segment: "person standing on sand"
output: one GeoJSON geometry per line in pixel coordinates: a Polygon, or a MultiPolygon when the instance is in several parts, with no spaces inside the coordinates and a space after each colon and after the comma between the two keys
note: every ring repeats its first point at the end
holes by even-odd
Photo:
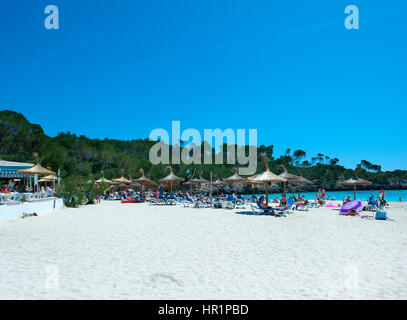
{"type": "Polygon", "coordinates": [[[326,192],[324,188],[322,188],[321,194],[322,200],[325,200],[325,196],[326,192]]]}
{"type": "Polygon", "coordinates": [[[382,187],[379,192],[379,194],[381,194],[383,199],[384,199],[385,193],[386,193],[384,189],[382,187]]]}
{"type": "Polygon", "coordinates": [[[316,201],[318,201],[321,195],[321,189],[318,189],[317,193],[316,194],[316,201]]]}

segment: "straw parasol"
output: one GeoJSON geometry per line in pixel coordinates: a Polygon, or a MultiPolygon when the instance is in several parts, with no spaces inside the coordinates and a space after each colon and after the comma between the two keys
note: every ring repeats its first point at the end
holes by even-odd
{"type": "Polygon", "coordinates": [[[302,185],[305,184],[312,184],[314,183],[309,180],[303,177],[302,174],[301,170],[300,170],[298,171],[300,175],[299,176],[299,180],[296,182],[299,184],[298,193],[299,191],[299,196],[301,196],[300,191],[302,185]]]}
{"type": "Polygon", "coordinates": [[[113,182],[119,183],[121,185],[127,185],[131,184],[131,181],[125,178],[124,175],[124,169],[121,170],[122,174],[120,178],[113,179],[113,182]]]}
{"type": "Polygon", "coordinates": [[[52,171],[42,167],[39,163],[39,160],[38,153],[35,152],[33,155],[34,155],[36,162],[36,163],[33,167],[26,169],[22,170],[18,170],[19,175],[20,174],[31,175],[55,175],[55,172],[52,171]]]}
{"type": "Polygon", "coordinates": [[[200,186],[205,185],[211,184],[210,181],[207,180],[201,177],[201,175],[204,173],[200,170],[197,178],[190,179],[190,180],[186,182],[187,185],[196,186],[197,186],[199,190],[200,186]]]}
{"type": "Polygon", "coordinates": [[[255,174],[257,175],[252,176],[247,179],[247,184],[249,184],[251,186],[252,190],[252,199],[254,199],[254,195],[255,185],[258,184],[258,185],[263,183],[258,181],[253,181],[253,179],[257,177],[260,174],[255,174]]]}
{"type": "Polygon", "coordinates": [[[181,182],[185,181],[185,179],[177,176],[173,173],[172,169],[173,168],[169,166],[165,169],[171,173],[167,176],[159,180],[160,182],[161,183],[168,186],[169,188],[169,192],[173,191],[172,190],[172,185],[181,183],[181,182]]]}
{"type": "Polygon", "coordinates": [[[263,160],[265,164],[266,169],[264,172],[251,177],[250,181],[255,182],[261,182],[266,183],[266,204],[268,204],[268,183],[271,182],[286,182],[287,180],[286,178],[278,176],[270,171],[268,165],[268,158],[264,155],[265,154],[260,152],[260,154],[263,158],[263,160]]]}
{"type": "Polygon", "coordinates": [[[236,194],[236,187],[237,183],[246,183],[247,181],[248,180],[238,175],[237,172],[238,169],[237,168],[233,168],[234,174],[231,176],[222,180],[227,183],[232,183],[234,184],[235,192],[236,194]]]}
{"type": "Polygon", "coordinates": [[[137,179],[133,180],[133,183],[140,184],[146,186],[156,186],[157,184],[149,178],[145,177],[144,170],[143,168],[140,168],[139,171],[141,173],[141,177],[137,179]]]}
{"type": "Polygon", "coordinates": [[[339,184],[349,186],[353,186],[354,188],[354,200],[356,200],[356,186],[359,185],[369,185],[373,183],[371,182],[357,177],[357,173],[361,170],[361,167],[357,167],[354,171],[354,176],[351,178],[344,181],[340,181],[339,184]]]}
{"type": "Polygon", "coordinates": [[[287,171],[284,165],[279,165],[278,167],[284,170],[281,174],[278,175],[279,177],[287,179],[286,180],[284,183],[284,193],[286,193],[286,182],[298,182],[300,179],[300,177],[290,173],[287,171]]]}
{"type": "Polygon", "coordinates": [[[219,175],[217,174],[216,174],[216,181],[212,182],[211,185],[215,187],[217,190],[219,195],[219,187],[225,184],[225,182],[219,179],[219,175]]]}
{"type": "Polygon", "coordinates": [[[102,178],[97,180],[96,179],[96,183],[105,183],[109,184],[113,182],[112,181],[105,178],[104,176],[104,172],[102,169],[101,174],[102,172],[102,178]]]}

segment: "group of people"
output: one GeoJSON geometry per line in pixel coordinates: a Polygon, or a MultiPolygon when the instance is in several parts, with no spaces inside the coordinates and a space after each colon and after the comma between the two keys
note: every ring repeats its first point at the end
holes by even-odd
{"type": "Polygon", "coordinates": [[[9,180],[2,185],[0,189],[0,193],[8,194],[9,193],[17,192],[19,193],[30,192],[30,188],[22,183],[21,182],[19,183],[14,182],[14,180],[9,180]]]}

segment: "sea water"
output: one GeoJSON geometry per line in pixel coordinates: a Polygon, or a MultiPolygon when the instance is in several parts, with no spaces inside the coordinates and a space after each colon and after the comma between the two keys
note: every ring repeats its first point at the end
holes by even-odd
{"type": "MultiPolygon", "coordinates": [[[[407,202],[407,190],[386,190],[385,199],[390,202],[396,202],[400,201],[407,202]]],[[[354,195],[353,189],[348,191],[326,191],[325,200],[329,196],[331,200],[333,197],[338,200],[342,201],[344,198],[349,196],[353,201],[354,195]]],[[[370,191],[368,190],[361,191],[356,191],[356,199],[363,201],[367,201],[372,193],[376,200],[379,194],[379,190],[370,191]]],[[[316,192],[303,192],[300,194],[306,198],[306,199],[311,200],[315,200],[316,196],[316,192]]],[[[280,200],[282,193],[269,193],[269,199],[273,199],[277,197],[280,200]]],[[[287,193],[287,197],[293,195],[298,196],[298,193],[287,193]]],[[[246,199],[251,198],[251,195],[245,195],[244,198],[246,199]]],[[[265,194],[257,194],[257,196],[261,196],[265,194]]]]}

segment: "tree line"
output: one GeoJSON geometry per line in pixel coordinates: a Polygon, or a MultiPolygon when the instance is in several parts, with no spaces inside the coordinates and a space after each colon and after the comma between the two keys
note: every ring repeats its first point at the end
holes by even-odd
{"type": "MultiPolygon", "coordinates": [[[[77,176],[88,178],[92,174],[94,178],[100,178],[102,169],[106,178],[115,178],[121,176],[121,169],[125,169],[125,177],[134,179],[140,177],[138,169],[143,168],[147,176],[156,181],[167,174],[164,164],[152,165],[149,159],[149,150],[156,142],[145,139],[138,139],[125,141],[113,139],[91,139],[85,136],[67,132],[61,132],[56,137],[51,137],[45,134],[40,125],[31,123],[20,113],[3,109],[0,113],[0,157],[6,160],[26,162],[34,162],[33,152],[39,153],[42,166],[49,167],[54,171],[61,169],[61,178],[77,176]]],[[[273,145],[261,145],[258,149],[258,161],[257,172],[264,170],[265,166],[260,156],[261,151],[269,158],[269,168],[275,173],[280,173],[279,165],[284,165],[290,173],[302,175],[316,184],[327,188],[334,187],[337,181],[353,177],[353,168],[346,168],[340,164],[340,160],[320,153],[307,159],[307,151],[287,149],[285,153],[274,158],[273,145]]],[[[371,181],[378,186],[401,186],[407,182],[407,170],[382,171],[380,165],[372,163],[366,160],[361,160],[359,165],[362,169],[357,176],[371,181]]],[[[224,164],[201,165],[197,164],[186,165],[181,163],[172,166],[175,174],[187,179],[193,173],[202,170],[204,178],[208,179],[211,171],[215,177],[224,178],[231,175],[234,165],[225,164],[227,156],[223,156],[224,164]]],[[[224,145],[223,152],[227,149],[224,145]]],[[[215,156],[215,150],[211,153],[215,156]]]]}

